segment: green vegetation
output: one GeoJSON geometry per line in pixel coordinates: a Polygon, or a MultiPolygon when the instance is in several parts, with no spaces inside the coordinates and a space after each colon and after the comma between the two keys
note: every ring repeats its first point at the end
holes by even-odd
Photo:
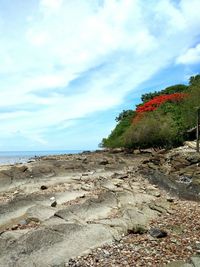
{"type": "Polygon", "coordinates": [[[197,75],[190,78],[188,86],[180,84],[168,87],[162,91],[153,93],[143,94],[141,98],[142,104],[138,105],[135,111],[131,110],[124,111],[116,118],[117,124],[115,128],[108,137],[103,139],[101,145],[102,147],[111,148],[125,147],[126,148],[134,148],[163,147],[168,148],[180,145],[186,140],[188,139],[188,130],[196,125],[196,117],[197,109],[200,105],[200,75],[197,75]]]}
{"type": "Polygon", "coordinates": [[[108,138],[104,138],[101,143],[100,146],[105,147],[114,148],[119,147],[123,147],[124,145],[123,135],[124,135],[126,131],[131,125],[135,113],[136,112],[132,110],[128,110],[120,113],[116,120],[118,123],[115,128],[111,133],[108,138]]]}
{"type": "Polygon", "coordinates": [[[188,86],[182,84],[178,84],[176,85],[175,85],[168,87],[163,90],[159,91],[155,91],[154,93],[147,93],[142,95],[141,98],[142,102],[144,103],[152,99],[157,96],[165,94],[171,94],[176,93],[187,92],[188,90],[188,86]]]}

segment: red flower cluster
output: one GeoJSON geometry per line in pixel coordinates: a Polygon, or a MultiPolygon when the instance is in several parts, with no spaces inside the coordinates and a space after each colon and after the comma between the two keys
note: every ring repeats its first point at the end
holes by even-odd
{"type": "Polygon", "coordinates": [[[154,98],[147,102],[142,105],[138,106],[136,110],[137,114],[134,118],[133,121],[133,123],[137,123],[143,116],[145,112],[153,111],[157,109],[159,106],[168,101],[177,102],[178,102],[184,99],[184,98],[189,95],[185,93],[176,93],[172,94],[166,94],[154,97],[154,98]]]}
{"type": "Polygon", "coordinates": [[[173,94],[168,94],[162,95],[155,97],[149,101],[142,105],[138,107],[137,107],[136,111],[137,113],[141,113],[149,111],[153,111],[157,109],[160,105],[168,101],[178,102],[182,100],[188,95],[185,93],[175,93],[173,94]]]}

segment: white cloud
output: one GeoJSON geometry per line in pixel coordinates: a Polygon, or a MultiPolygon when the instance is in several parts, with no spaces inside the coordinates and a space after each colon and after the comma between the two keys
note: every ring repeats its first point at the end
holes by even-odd
{"type": "Polygon", "coordinates": [[[1,113],[0,118],[2,133],[11,133],[19,131],[25,135],[40,143],[46,143],[45,138],[49,135],[48,129],[52,127],[59,129],[74,125],[73,120],[85,117],[94,112],[106,110],[120,104],[128,92],[135,90],[142,82],[146,81],[163,68],[167,67],[177,59],[178,63],[189,64],[199,59],[199,45],[193,49],[189,49],[196,40],[196,36],[200,33],[200,20],[199,16],[200,2],[196,0],[183,0],[175,6],[174,1],[166,0],[152,0],[148,1],[130,0],[114,0],[104,1],[104,5],[98,6],[99,1],[75,0],[71,1],[51,0],[41,0],[36,13],[26,14],[25,21],[30,18],[22,33],[19,26],[18,30],[21,34],[21,38],[17,38],[10,33],[13,39],[0,35],[0,75],[8,75],[0,81],[0,108],[13,107],[12,111],[1,113]]]}
{"type": "Polygon", "coordinates": [[[32,45],[39,46],[43,46],[49,42],[51,41],[47,33],[43,32],[39,32],[35,33],[31,30],[27,32],[27,37],[29,41],[32,45]]]}
{"type": "Polygon", "coordinates": [[[185,53],[181,55],[177,58],[176,62],[180,64],[193,64],[200,63],[200,45],[199,43],[196,47],[188,49],[185,53]]]}
{"type": "Polygon", "coordinates": [[[49,11],[54,11],[61,8],[63,1],[64,0],[41,0],[40,4],[42,8],[44,8],[48,10],[49,11]]]}

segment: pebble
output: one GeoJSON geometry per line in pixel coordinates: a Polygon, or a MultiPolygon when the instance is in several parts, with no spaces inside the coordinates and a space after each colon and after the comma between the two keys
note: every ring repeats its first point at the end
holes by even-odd
{"type": "Polygon", "coordinates": [[[44,185],[43,184],[40,188],[41,190],[45,190],[49,188],[48,187],[44,185]]]}
{"type": "Polygon", "coordinates": [[[107,245],[92,251],[89,255],[77,259],[77,266],[86,267],[141,267],[149,266],[156,267],[164,266],[165,264],[179,260],[187,261],[192,255],[200,255],[200,245],[199,236],[200,222],[199,217],[200,209],[199,204],[191,201],[186,201],[176,200],[176,205],[172,204],[175,212],[172,214],[162,214],[159,218],[152,221],[150,229],[158,229],[156,230],[166,229],[167,236],[164,238],[153,238],[147,233],[142,235],[136,234],[129,234],[128,236],[124,236],[121,241],[113,243],[112,245],[107,245]],[[173,232],[174,227],[177,227],[179,224],[185,231],[177,232],[173,232]],[[105,258],[105,254],[101,252],[105,250],[109,252],[109,256],[105,258]],[[94,260],[98,258],[98,261],[94,260]]]}
{"type": "Polygon", "coordinates": [[[51,207],[56,207],[57,206],[57,202],[55,201],[51,203],[51,207]]]}

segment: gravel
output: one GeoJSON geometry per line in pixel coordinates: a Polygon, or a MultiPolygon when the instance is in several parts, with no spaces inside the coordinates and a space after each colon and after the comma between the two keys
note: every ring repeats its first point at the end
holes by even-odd
{"type": "Polygon", "coordinates": [[[120,241],[94,250],[90,253],[84,256],[72,259],[65,265],[71,267],[89,267],[93,266],[104,267],[131,266],[140,267],[148,266],[159,267],[171,262],[178,260],[188,260],[193,255],[200,253],[200,203],[175,199],[171,205],[171,209],[170,213],[162,215],[155,220],[151,222],[150,228],[161,229],[167,231],[167,236],[162,238],[154,238],[149,233],[141,234],[130,234],[124,237],[120,241]]]}

